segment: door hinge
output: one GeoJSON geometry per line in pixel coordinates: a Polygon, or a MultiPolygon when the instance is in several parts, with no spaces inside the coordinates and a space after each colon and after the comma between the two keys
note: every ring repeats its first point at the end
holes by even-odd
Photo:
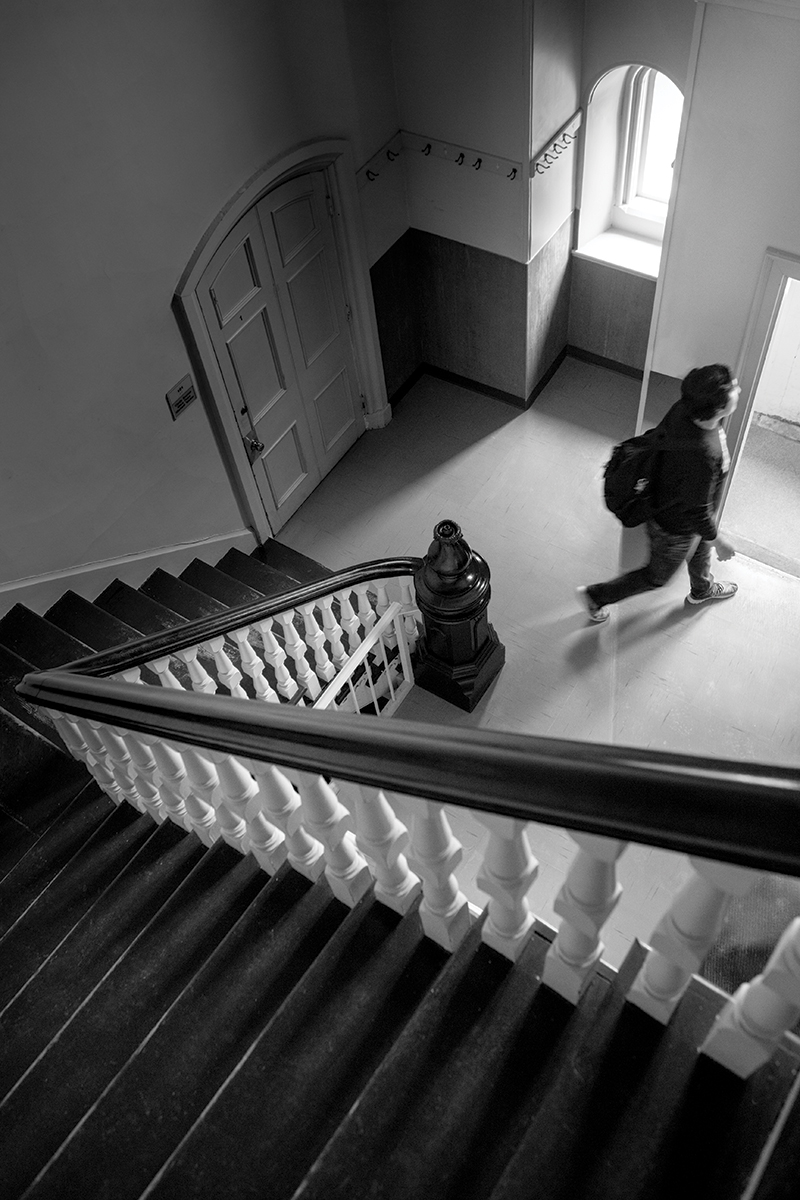
{"type": "Polygon", "coordinates": [[[346,300],[345,303],[346,317],[349,322],[352,321],[352,312],[349,304],[346,300]]]}
{"type": "Polygon", "coordinates": [[[360,393],[360,396],[362,411],[365,416],[367,412],[367,401],[365,395],[362,393],[360,393]]]}
{"type": "Polygon", "coordinates": [[[326,199],[327,211],[332,218],[335,214],[335,207],[332,198],[329,194],[326,194],[326,199]]]}

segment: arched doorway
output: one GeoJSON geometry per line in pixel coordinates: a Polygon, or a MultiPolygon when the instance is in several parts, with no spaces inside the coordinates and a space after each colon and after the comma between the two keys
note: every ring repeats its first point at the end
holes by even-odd
{"type": "Polygon", "coordinates": [[[315,149],[303,147],[261,171],[238,194],[204,237],[176,291],[173,304],[218,443],[245,518],[261,541],[275,534],[364,429],[383,426],[389,419],[368,271],[361,241],[355,177],[346,143],[326,142],[315,149]]]}

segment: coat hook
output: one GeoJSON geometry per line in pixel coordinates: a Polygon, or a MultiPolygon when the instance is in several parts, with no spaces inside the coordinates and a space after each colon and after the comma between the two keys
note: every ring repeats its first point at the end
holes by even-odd
{"type": "Polygon", "coordinates": [[[456,165],[462,165],[465,159],[465,156],[463,152],[461,152],[458,157],[455,161],[456,165]]]}
{"type": "Polygon", "coordinates": [[[379,173],[369,170],[369,168],[366,172],[366,177],[369,181],[373,181],[379,177],[379,173]]]}
{"type": "Polygon", "coordinates": [[[476,160],[476,162],[472,164],[474,169],[479,170],[481,166],[482,160],[480,157],[476,160]]]}
{"type": "Polygon", "coordinates": [[[515,166],[507,176],[507,178],[513,180],[516,176],[517,172],[517,168],[515,166]]]}
{"type": "Polygon", "coordinates": [[[432,148],[430,143],[428,143],[422,151],[422,153],[426,156],[430,154],[432,148]]]}
{"type": "Polygon", "coordinates": [[[394,152],[389,148],[387,151],[387,157],[389,161],[394,161],[399,155],[398,153],[394,152]]]}

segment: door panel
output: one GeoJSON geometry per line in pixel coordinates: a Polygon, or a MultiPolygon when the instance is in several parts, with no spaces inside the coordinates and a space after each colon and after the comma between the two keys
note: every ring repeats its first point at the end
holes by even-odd
{"type": "Polygon", "coordinates": [[[197,292],[222,375],[262,500],[274,533],[282,526],[365,428],[348,324],[349,314],[340,269],[324,171],[317,171],[292,180],[269,193],[238,221],[212,258],[197,292]]]}
{"type": "Polygon", "coordinates": [[[310,428],[276,294],[260,224],[254,209],[243,217],[220,246],[209,266],[210,287],[198,293],[222,374],[241,434],[248,448],[251,467],[271,525],[276,531],[308,496],[320,480],[310,428]]]}
{"type": "Polygon", "coordinates": [[[290,181],[266,196],[257,206],[274,270],[275,281],[309,422],[318,466],[322,475],[327,473],[364,430],[360,393],[348,325],[348,308],[341,276],[332,222],[328,214],[328,202],[324,172],[314,172],[290,181]]]}

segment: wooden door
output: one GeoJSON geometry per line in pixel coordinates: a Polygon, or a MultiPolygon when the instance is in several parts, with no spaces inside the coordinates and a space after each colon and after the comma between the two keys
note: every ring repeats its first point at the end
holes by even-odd
{"type": "Polygon", "coordinates": [[[365,428],[346,318],[348,311],[341,281],[323,171],[282,184],[240,219],[213,256],[197,292],[228,396],[270,524],[276,533],[365,428]]]}

